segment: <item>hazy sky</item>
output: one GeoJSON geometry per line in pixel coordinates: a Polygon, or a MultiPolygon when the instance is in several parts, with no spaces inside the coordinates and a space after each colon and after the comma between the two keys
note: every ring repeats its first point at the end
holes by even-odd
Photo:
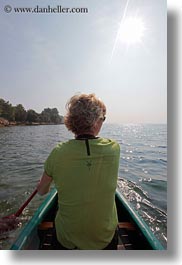
{"type": "Polygon", "coordinates": [[[45,107],[57,107],[61,115],[65,115],[65,104],[72,95],[79,92],[88,93],[94,93],[104,101],[107,107],[107,122],[132,123],[141,123],[145,122],[156,123],[167,123],[167,43],[166,39],[167,31],[167,9],[165,0],[93,0],[83,1],[79,0],[53,1],[31,0],[27,1],[15,0],[0,0],[0,97],[10,102],[14,105],[22,103],[26,110],[32,108],[40,113],[45,107]],[[60,5],[65,8],[83,7],[88,9],[88,13],[14,13],[14,7],[29,7],[34,8],[38,6],[46,8],[49,4],[52,8],[60,5]],[[3,9],[8,4],[13,9],[8,14],[3,9]],[[131,25],[124,28],[127,23],[131,25]]]}

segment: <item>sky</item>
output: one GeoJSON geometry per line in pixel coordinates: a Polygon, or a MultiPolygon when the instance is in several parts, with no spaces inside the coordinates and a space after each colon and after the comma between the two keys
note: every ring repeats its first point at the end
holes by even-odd
{"type": "Polygon", "coordinates": [[[107,0],[75,0],[50,1],[34,0],[25,1],[19,0],[0,0],[0,97],[8,101],[13,105],[22,104],[26,110],[33,109],[39,113],[46,107],[52,108],[56,107],[61,115],[65,115],[65,105],[69,98],[77,93],[94,93],[103,100],[107,108],[107,122],[112,123],[167,123],[167,4],[165,0],[117,0],[113,1],[107,0]],[[87,8],[88,13],[17,13],[13,10],[18,7],[45,8],[49,5],[51,9],[60,6],[64,8],[87,8]]]}

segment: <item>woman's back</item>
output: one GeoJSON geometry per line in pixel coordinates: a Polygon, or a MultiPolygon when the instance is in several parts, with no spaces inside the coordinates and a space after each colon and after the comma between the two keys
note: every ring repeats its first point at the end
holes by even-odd
{"type": "Polygon", "coordinates": [[[115,205],[115,190],[116,190],[120,148],[116,142],[108,139],[98,138],[95,139],[73,140],[60,144],[52,151],[45,164],[45,170],[47,174],[52,176],[58,191],[59,201],[59,210],[56,219],[56,224],[57,238],[65,247],[70,248],[76,247],[82,249],[101,249],[107,246],[114,234],[115,229],[117,225],[117,217],[115,205]]]}

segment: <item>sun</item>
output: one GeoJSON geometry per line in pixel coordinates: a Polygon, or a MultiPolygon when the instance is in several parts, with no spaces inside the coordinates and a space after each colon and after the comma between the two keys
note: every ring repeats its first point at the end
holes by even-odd
{"type": "Polygon", "coordinates": [[[119,31],[119,40],[122,42],[127,44],[128,45],[132,45],[137,43],[141,43],[144,35],[145,29],[144,22],[142,18],[140,17],[126,17],[121,23],[119,31]]]}

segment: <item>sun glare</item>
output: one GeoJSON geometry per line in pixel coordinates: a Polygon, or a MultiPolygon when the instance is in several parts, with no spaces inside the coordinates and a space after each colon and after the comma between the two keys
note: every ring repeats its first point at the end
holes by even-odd
{"type": "Polygon", "coordinates": [[[138,17],[126,17],[122,22],[120,26],[119,35],[119,37],[120,41],[125,43],[128,45],[130,45],[142,42],[143,37],[144,35],[145,27],[142,18],[138,17]]]}
{"type": "Polygon", "coordinates": [[[125,7],[122,13],[121,21],[120,21],[116,37],[114,43],[111,55],[110,64],[111,64],[115,51],[119,46],[119,42],[120,44],[122,43],[126,45],[127,49],[127,51],[130,46],[136,46],[134,45],[140,44],[144,46],[143,44],[146,31],[145,21],[144,21],[142,17],[137,14],[138,12],[133,15],[128,15],[128,8],[130,0],[127,0],[125,7]]]}

